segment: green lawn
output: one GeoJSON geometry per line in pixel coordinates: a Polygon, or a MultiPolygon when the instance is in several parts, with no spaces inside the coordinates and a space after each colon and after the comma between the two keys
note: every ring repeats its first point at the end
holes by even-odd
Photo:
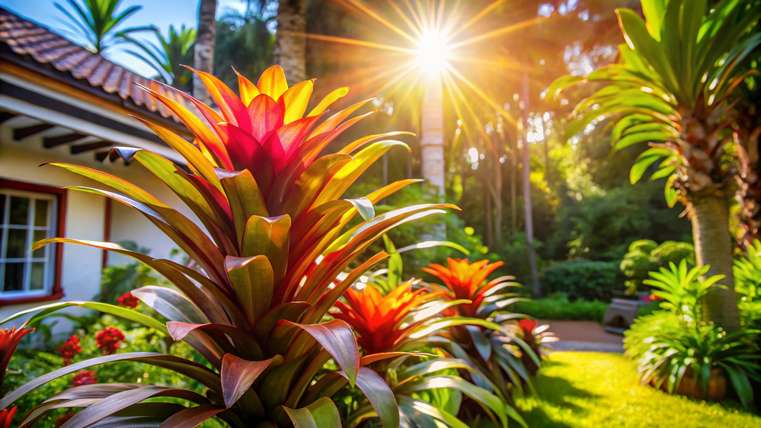
{"type": "Polygon", "coordinates": [[[717,427],[724,428],[761,427],[761,417],[712,403],[701,402],[667,394],[639,384],[634,365],[624,355],[584,352],[557,352],[550,355],[537,379],[537,397],[522,398],[517,401],[530,428],[555,427],[565,428],[586,427],[602,428],[615,427],[642,428],[661,427],[678,428],[717,427]]]}

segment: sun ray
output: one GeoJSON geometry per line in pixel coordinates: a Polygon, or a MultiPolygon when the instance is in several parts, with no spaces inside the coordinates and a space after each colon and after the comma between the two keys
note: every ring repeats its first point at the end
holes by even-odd
{"type": "Polygon", "coordinates": [[[540,24],[548,18],[541,16],[539,16],[534,18],[506,26],[484,33],[474,36],[470,38],[453,44],[451,48],[456,49],[460,48],[499,37],[540,24]]]}
{"type": "Polygon", "coordinates": [[[467,30],[472,26],[482,19],[487,16],[494,11],[497,7],[501,5],[506,0],[495,0],[490,4],[485,7],[452,33],[453,36],[456,36],[467,30]]]}
{"type": "Polygon", "coordinates": [[[308,39],[355,46],[371,48],[406,54],[410,54],[414,52],[414,49],[405,48],[392,45],[384,44],[363,40],[356,39],[337,36],[315,34],[311,33],[299,34],[308,39]]]}
{"type": "Polygon", "coordinates": [[[399,28],[386,19],[384,18],[362,2],[358,0],[343,0],[356,8],[360,10],[383,25],[390,30],[396,33],[414,44],[415,39],[410,35],[399,28]]]}
{"type": "Polygon", "coordinates": [[[468,80],[468,79],[455,69],[451,69],[451,73],[470,88],[473,92],[495,109],[495,111],[508,121],[509,124],[514,127],[517,126],[516,120],[501,106],[495,102],[480,88],[468,80]]]}

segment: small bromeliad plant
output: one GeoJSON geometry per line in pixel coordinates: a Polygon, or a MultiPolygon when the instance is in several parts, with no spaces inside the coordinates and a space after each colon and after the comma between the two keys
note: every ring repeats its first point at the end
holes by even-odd
{"type": "Polygon", "coordinates": [[[69,189],[104,196],[140,212],[187,254],[193,267],[131,251],[112,243],[63,238],[48,239],[35,245],[74,243],[128,255],[156,270],[170,281],[174,287],[146,286],[131,293],[168,320],[166,324],[132,309],[99,302],[61,302],[18,313],[10,319],[32,314],[35,319],[69,306],[85,307],[140,322],[178,340],[187,342],[207,361],[202,364],[169,354],[141,352],[115,353],[71,364],[27,383],[1,399],[0,410],[10,407],[18,398],[53,379],[98,365],[120,361],[143,362],[178,372],[203,384],[207,389],[203,395],[185,389],[146,384],[97,384],[74,387],[38,406],[23,423],[28,424],[52,407],[84,407],[64,423],[64,428],[96,424],[159,424],[163,427],[189,427],[215,417],[234,427],[250,426],[254,421],[263,426],[341,426],[340,417],[329,390],[319,387],[326,362],[334,360],[337,375],[361,389],[386,428],[399,425],[399,410],[392,391],[377,373],[363,366],[360,351],[351,326],[341,319],[323,320],[329,309],[366,270],[386,257],[384,251],[359,261],[365,250],[389,228],[454,207],[446,204],[423,204],[399,208],[376,216],[372,205],[416,180],[396,181],[357,199],[343,199],[344,192],[378,159],[393,147],[406,147],[403,142],[387,139],[401,133],[366,135],[326,155],[324,150],[346,130],[370,114],[353,115],[367,102],[359,102],[329,115],[326,109],[347,94],[348,88],[336,89],[309,109],[314,81],[308,80],[289,87],[279,65],[264,71],[256,84],[239,74],[237,94],[211,74],[195,71],[219,110],[214,109],[185,93],[171,98],[147,88],[152,96],[182,121],[194,137],[191,142],[157,123],[144,123],[185,161],[183,166],[151,151],[128,148],[117,149],[115,153],[140,164],[167,186],[193,212],[200,225],[144,188],[106,172],[72,164],[57,163],[52,165],[95,181],[104,187],[77,186],[69,189]]]}
{"type": "Polygon", "coordinates": [[[490,275],[502,266],[502,262],[489,263],[487,259],[471,263],[466,259],[455,259],[449,258],[446,265],[432,264],[423,270],[439,279],[443,285],[430,284],[432,289],[443,291],[446,300],[468,299],[469,303],[458,305],[452,308],[456,315],[480,319],[485,322],[480,325],[470,325],[454,326],[450,329],[452,338],[442,338],[437,342],[454,356],[467,362],[474,369],[464,373],[477,385],[497,393],[505,400],[509,400],[515,391],[522,391],[525,384],[531,386],[531,369],[524,364],[524,359],[531,362],[531,367],[538,367],[540,362],[535,350],[521,338],[520,328],[509,321],[516,320],[524,316],[509,312],[509,307],[522,299],[511,290],[520,286],[513,277],[505,276],[489,279],[490,275]]]}
{"type": "MultiPolygon", "coordinates": [[[[417,281],[406,281],[384,295],[373,283],[365,284],[361,290],[351,289],[345,293],[343,302],[339,301],[331,313],[335,318],[345,320],[357,331],[359,344],[367,356],[362,357],[369,367],[382,374],[393,391],[400,408],[403,426],[416,426],[423,425],[432,420],[451,426],[465,426],[457,417],[459,407],[448,409],[438,406],[421,396],[431,390],[447,388],[451,394],[467,396],[479,405],[482,412],[500,426],[507,426],[509,416],[522,423],[522,419],[515,411],[491,392],[470,383],[457,375],[458,371],[471,369],[465,361],[452,358],[436,346],[434,338],[440,333],[445,333],[450,325],[459,325],[467,320],[440,316],[442,312],[457,305],[467,303],[467,300],[442,300],[440,293],[417,287],[417,281]]],[[[358,403],[350,411],[349,420],[352,427],[378,414],[368,403],[358,403]]]]}

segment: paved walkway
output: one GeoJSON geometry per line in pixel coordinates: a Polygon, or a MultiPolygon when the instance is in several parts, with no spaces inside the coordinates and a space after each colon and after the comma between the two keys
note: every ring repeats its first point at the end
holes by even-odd
{"type": "Polygon", "coordinates": [[[543,320],[540,324],[550,324],[549,330],[554,333],[559,341],[549,344],[551,349],[559,351],[590,351],[623,353],[622,336],[613,334],[606,332],[600,324],[592,321],[543,320]]]}

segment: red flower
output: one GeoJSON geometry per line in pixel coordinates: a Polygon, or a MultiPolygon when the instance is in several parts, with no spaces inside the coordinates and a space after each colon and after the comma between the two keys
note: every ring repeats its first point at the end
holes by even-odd
{"type": "Polygon", "coordinates": [[[64,362],[64,365],[69,365],[72,361],[75,356],[82,351],[79,338],[73,334],[67,341],[63,343],[59,349],[59,352],[63,358],[64,362]]]}
{"type": "Polygon", "coordinates": [[[655,293],[651,293],[649,296],[650,303],[651,302],[662,300],[662,298],[656,294],[655,293]]]}
{"type": "Polygon", "coordinates": [[[0,428],[10,428],[13,419],[17,410],[17,406],[12,406],[14,407],[7,408],[1,411],[0,412],[0,428]]]}
{"type": "Polygon", "coordinates": [[[502,261],[489,264],[488,260],[483,260],[471,263],[466,259],[456,259],[448,258],[446,267],[438,264],[432,264],[422,270],[441,280],[453,299],[469,299],[471,303],[459,305],[455,308],[463,316],[476,316],[479,308],[491,289],[501,285],[504,278],[488,281],[488,276],[503,265],[502,261]]]}
{"type": "Polygon", "coordinates": [[[115,353],[119,346],[119,345],[125,338],[124,334],[118,328],[112,327],[106,327],[106,328],[98,332],[95,337],[97,346],[103,354],[111,354],[115,353]]]}
{"type": "Polygon", "coordinates": [[[129,291],[120,296],[116,299],[117,303],[123,306],[130,308],[135,308],[139,305],[139,300],[129,291]]]}
{"type": "Polygon", "coordinates": [[[525,337],[526,336],[533,335],[533,330],[537,327],[538,323],[536,320],[530,319],[522,319],[517,322],[519,326],[525,337]]]}
{"type": "Polygon", "coordinates": [[[421,323],[436,314],[432,313],[427,317],[423,317],[413,322],[403,325],[404,320],[423,305],[438,297],[440,293],[431,293],[421,289],[416,291],[411,290],[412,283],[408,282],[399,286],[384,296],[373,286],[368,284],[362,291],[348,289],[344,295],[346,303],[339,301],[335,303],[337,311],[331,312],[332,317],[346,321],[357,331],[358,342],[367,353],[390,352],[396,349],[412,331],[416,327],[421,323]]]}
{"type": "MultiPolygon", "coordinates": [[[[20,328],[21,329],[13,328],[8,329],[0,329],[0,386],[2,385],[5,373],[10,360],[18,345],[18,344],[25,335],[33,331],[32,329],[20,328]]],[[[4,426],[0,424],[0,428],[4,426]]]]}
{"type": "Polygon", "coordinates": [[[72,385],[75,386],[88,385],[97,383],[97,379],[95,371],[91,370],[84,370],[77,372],[74,376],[72,380],[72,385]]]}

